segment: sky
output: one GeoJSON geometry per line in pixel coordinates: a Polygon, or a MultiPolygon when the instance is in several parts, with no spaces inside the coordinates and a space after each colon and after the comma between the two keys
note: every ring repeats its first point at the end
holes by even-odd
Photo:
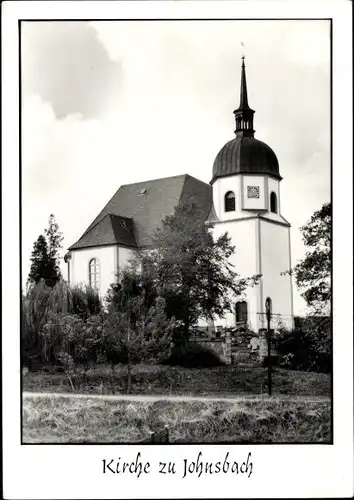
{"type": "MultiPolygon", "coordinates": [[[[328,21],[254,21],[184,21],[32,22],[22,23],[21,43],[22,107],[22,261],[23,283],[27,280],[33,243],[47,226],[49,215],[53,213],[64,236],[62,255],[81,235],[111,197],[122,184],[187,173],[205,182],[210,182],[214,159],[223,145],[234,137],[234,111],[239,102],[241,56],[245,54],[249,105],[256,111],[254,121],[255,137],[270,145],[278,157],[281,176],[281,213],[291,224],[291,246],[293,265],[304,257],[305,250],[299,229],[323,203],[330,201],[330,27],[328,21]]],[[[304,313],[304,302],[294,286],[294,313],[304,313]]],[[[66,267],[63,262],[63,272],[66,277],[66,267]]]]}

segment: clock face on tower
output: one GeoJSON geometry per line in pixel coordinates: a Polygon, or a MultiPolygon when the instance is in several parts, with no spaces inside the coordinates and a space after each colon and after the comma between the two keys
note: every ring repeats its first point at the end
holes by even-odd
{"type": "Polygon", "coordinates": [[[259,186],[247,186],[247,197],[250,198],[255,198],[259,199],[260,197],[260,190],[259,186]]]}

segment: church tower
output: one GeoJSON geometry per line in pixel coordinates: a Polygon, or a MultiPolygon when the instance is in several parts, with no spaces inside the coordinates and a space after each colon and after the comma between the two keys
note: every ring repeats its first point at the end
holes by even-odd
{"type": "Polygon", "coordinates": [[[227,231],[236,249],[232,259],[236,272],[242,277],[261,275],[259,284],[246,290],[244,294],[237,299],[234,312],[226,315],[224,321],[225,326],[233,326],[238,323],[247,322],[248,328],[256,332],[266,327],[265,308],[265,299],[271,299],[272,319],[272,328],[277,328],[280,322],[289,328],[293,328],[293,301],[291,276],[283,273],[291,268],[290,235],[290,223],[281,215],[280,177],[278,160],[273,150],[266,144],[254,138],[255,131],[253,127],[254,112],[248,103],[245,61],[243,56],[241,70],[240,105],[234,112],[236,124],[235,138],[225,144],[217,155],[213,167],[212,184],[214,209],[213,213],[214,233],[216,237],[227,231]]]}

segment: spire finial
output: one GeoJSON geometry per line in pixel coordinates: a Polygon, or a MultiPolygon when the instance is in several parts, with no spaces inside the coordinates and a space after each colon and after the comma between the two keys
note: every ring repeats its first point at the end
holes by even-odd
{"type": "Polygon", "coordinates": [[[248,103],[247,90],[246,74],[245,69],[245,57],[244,55],[240,58],[242,59],[241,72],[241,79],[240,100],[240,107],[249,107],[248,103]]]}
{"type": "Polygon", "coordinates": [[[242,52],[242,56],[241,58],[243,61],[244,64],[245,55],[245,51],[244,50],[245,46],[244,42],[241,41],[240,44],[243,48],[242,52]]]}
{"type": "MultiPolygon", "coordinates": [[[[247,84],[246,80],[245,59],[244,53],[241,57],[242,64],[241,65],[241,75],[240,98],[240,103],[238,109],[234,111],[236,122],[236,128],[235,132],[237,137],[253,137],[254,133],[253,124],[253,117],[254,111],[250,108],[248,103],[247,84]]],[[[241,44],[244,48],[244,44],[242,41],[241,44]]]]}

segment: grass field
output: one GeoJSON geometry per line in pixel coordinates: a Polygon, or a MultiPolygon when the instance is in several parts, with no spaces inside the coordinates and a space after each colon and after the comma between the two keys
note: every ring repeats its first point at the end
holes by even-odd
{"type": "Polygon", "coordinates": [[[67,397],[38,397],[34,396],[24,398],[23,411],[23,442],[28,443],[50,442],[55,443],[68,443],[99,442],[120,443],[135,442],[148,437],[150,431],[158,431],[165,425],[169,426],[171,443],[225,442],[230,443],[305,443],[318,442],[325,443],[330,441],[330,402],[301,399],[284,399],[280,397],[264,398],[265,397],[244,398],[239,401],[173,401],[169,400],[149,401],[116,401],[93,398],[89,396],[81,398],[67,397]]]}
{"type": "MultiPolygon", "coordinates": [[[[211,368],[200,368],[190,369],[174,366],[134,365],[132,372],[132,394],[173,395],[185,394],[202,395],[260,395],[266,392],[267,374],[266,368],[256,366],[247,368],[230,365],[211,368]]],[[[331,392],[331,380],[330,375],[320,373],[293,371],[275,368],[273,372],[273,394],[279,395],[329,396],[331,392]]],[[[89,394],[126,394],[127,380],[127,369],[125,365],[117,365],[113,373],[109,366],[97,366],[89,370],[85,377],[81,374],[73,378],[75,392],[89,394]]],[[[23,379],[23,390],[37,392],[72,392],[72,388],[65,373],[29,372],[23,379]]]]}

